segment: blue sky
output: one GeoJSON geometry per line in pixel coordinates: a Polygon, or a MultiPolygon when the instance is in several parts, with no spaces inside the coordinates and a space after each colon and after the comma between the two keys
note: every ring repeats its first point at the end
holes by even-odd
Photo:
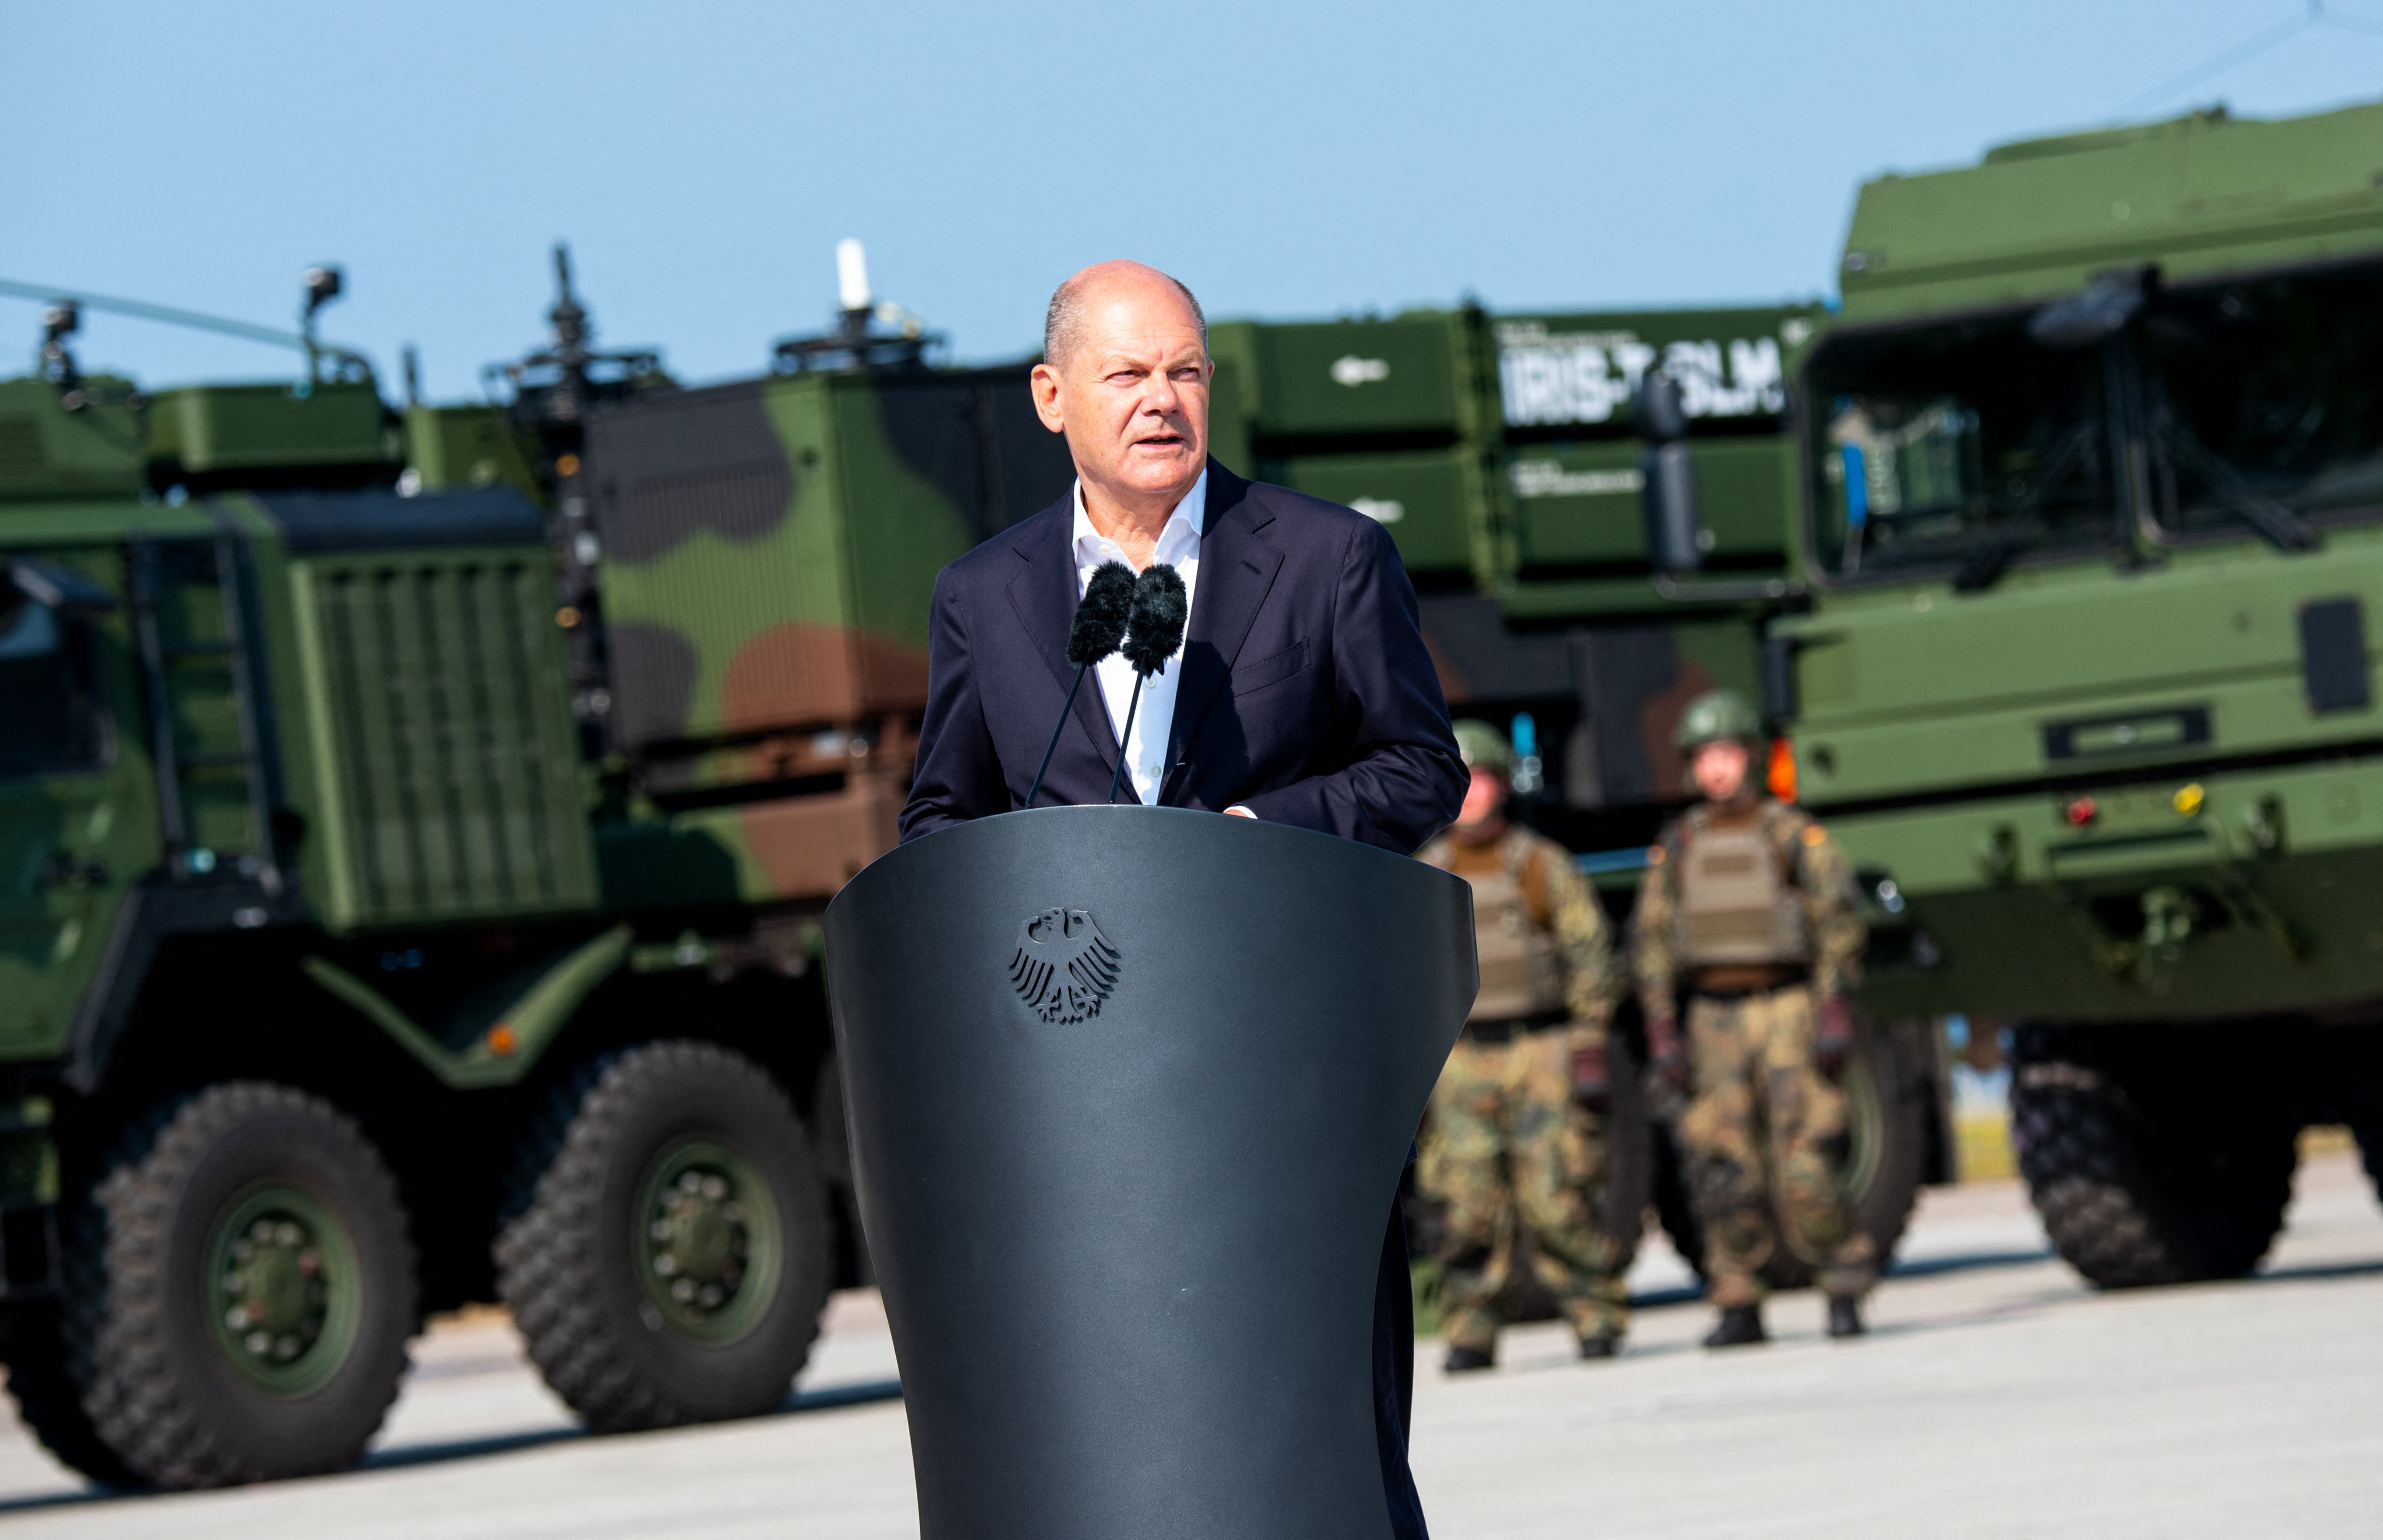
{"type": "MultiPolygon", "coordinates": [[[[343,262],[352,293],[326,315],[326,335],[363,346],[394,380],[400,344],[416,341],[434,398],[476,395],[479,367],[540,341],[552,240],[569,239],[604,342],[659,345],[681,376],[698,381],[759,373],[772,339],[827,324],[839,237],[866,240],[877,292],[919,311],[969,361],[1030,352],[1051,285],[1086,261],[1130,254],[1166,265],[1198,290],[1212,315],[1325,315],[1477,295],[1494,307],[1592,307],[1776,299],[1826,293],[1855,186],[1871,174],[1961,164],[1994,142],[2225,100],[2237,113],[2278,116],[2383,96],[2383,0],[2327,5],[2331,22],[2305,27],[2306,0],[2014,0],[1993,6],[1842,0],[1364,6],[1211,0],[1201,6],[539,3],[0,3],[9,119],[0,154],[0,276],[288,324],[305,265],[343,262]],[[2182,78],[2266,37],[2273,43],[2201,82],[2182,78]]],[[[94,314],[81,353],[154,384],[285,373],[272,351],[94,314]]],[[[31,360],[38,307],[0,298],[0,373],[31,360]]]]}

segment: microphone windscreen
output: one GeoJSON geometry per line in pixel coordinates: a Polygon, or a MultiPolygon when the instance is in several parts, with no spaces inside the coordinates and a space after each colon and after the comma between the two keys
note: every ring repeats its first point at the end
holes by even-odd
{"type": "Polygon", "coordinates": [[[1135,575],[1125,563],[1111,561],[1097,567],[1086,584],[1085,591],[1072,622],[1067,647],[1067,661],[1079,667],[1096,663],[1117,650],[1127,632],[1135,585],[1135,575]]]}
{"type": "Polygon", "coordinates": [[[1186,590],[1179,574],[1172,565],[1154,563],[1142,573],[1134,587],[1123,652],[1137,671],[1146,676],[1162,671],[1164,665],[1181,647],[1188,616],[1186,590]]]}

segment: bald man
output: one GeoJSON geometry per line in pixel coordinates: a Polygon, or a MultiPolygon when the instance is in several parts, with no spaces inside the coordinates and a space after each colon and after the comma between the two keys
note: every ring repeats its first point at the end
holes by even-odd
{"type": "MultiPolygon", "coordinates": [[[[1037,797],[1038,805],[1103,803],[1122,754],[1118,798],[1283,822],[1409,854],[1454,819],[1468,782],[1401,561],[1380,524],[1343,506],[1240,477],[1207,455],[1210,361],[1203,312],[1184,284],[1142,263],[1104,262],[1060,285],[1046,312],[1044,358],[1031,381],[1043,425],[1064,435],[1078,474],[1070,495],[953,562],[938,578],[932,607],[930,693],[901,833],[906,842],[957,822],[1022,807],[1074,674],[1064,655],[1072,615],[1090,574],[1104,561],[1174,564],[1188,589],[1190,616],[1181,659],[1147,683],[1123,744],[1133,673],[1121,658],[1096,667],[1100,689],[1080,691],[1037,797]]],[[[1426,1534],[1404,1454],[1414,1340],[1403,1231],[1391,1214],[1375,1304],[1375,1401],[1386,1492],[1399,1540],[1426,1534]]]]}

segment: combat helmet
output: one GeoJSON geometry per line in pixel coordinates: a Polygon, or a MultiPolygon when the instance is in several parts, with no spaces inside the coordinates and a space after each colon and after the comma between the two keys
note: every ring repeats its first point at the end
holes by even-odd
{"type": "Polygon", "coordinates": [[[1503,778],[1511,778],[1515,767],[1515,759],[1509,739],[1492,724],[1477,719],[1464,719],[1453,723],[1453,731],[1462,759],[1467,768],[1489,770],[1503,778]]]}
{"type": "Polygon", "coordinates": [[[1705,693],[1692,701],[1682,714],[1677,734],[1678,746],[1688,754],[1710,743],[1733,739],[1759,745],[1762,738],[1762,726],[1759,711],[1745,696],[1732,690],[1719,689],[1705,693]]]}

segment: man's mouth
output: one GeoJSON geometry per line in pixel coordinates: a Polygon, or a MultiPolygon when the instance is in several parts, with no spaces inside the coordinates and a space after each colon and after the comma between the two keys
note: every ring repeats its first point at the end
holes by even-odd
{"type": "Polygon", "coordinates": [[[1179,447],[1185,441],[1180,435],[1159,435],[1142,438],[1135,441],[1135,447],[1179,447]]]}

